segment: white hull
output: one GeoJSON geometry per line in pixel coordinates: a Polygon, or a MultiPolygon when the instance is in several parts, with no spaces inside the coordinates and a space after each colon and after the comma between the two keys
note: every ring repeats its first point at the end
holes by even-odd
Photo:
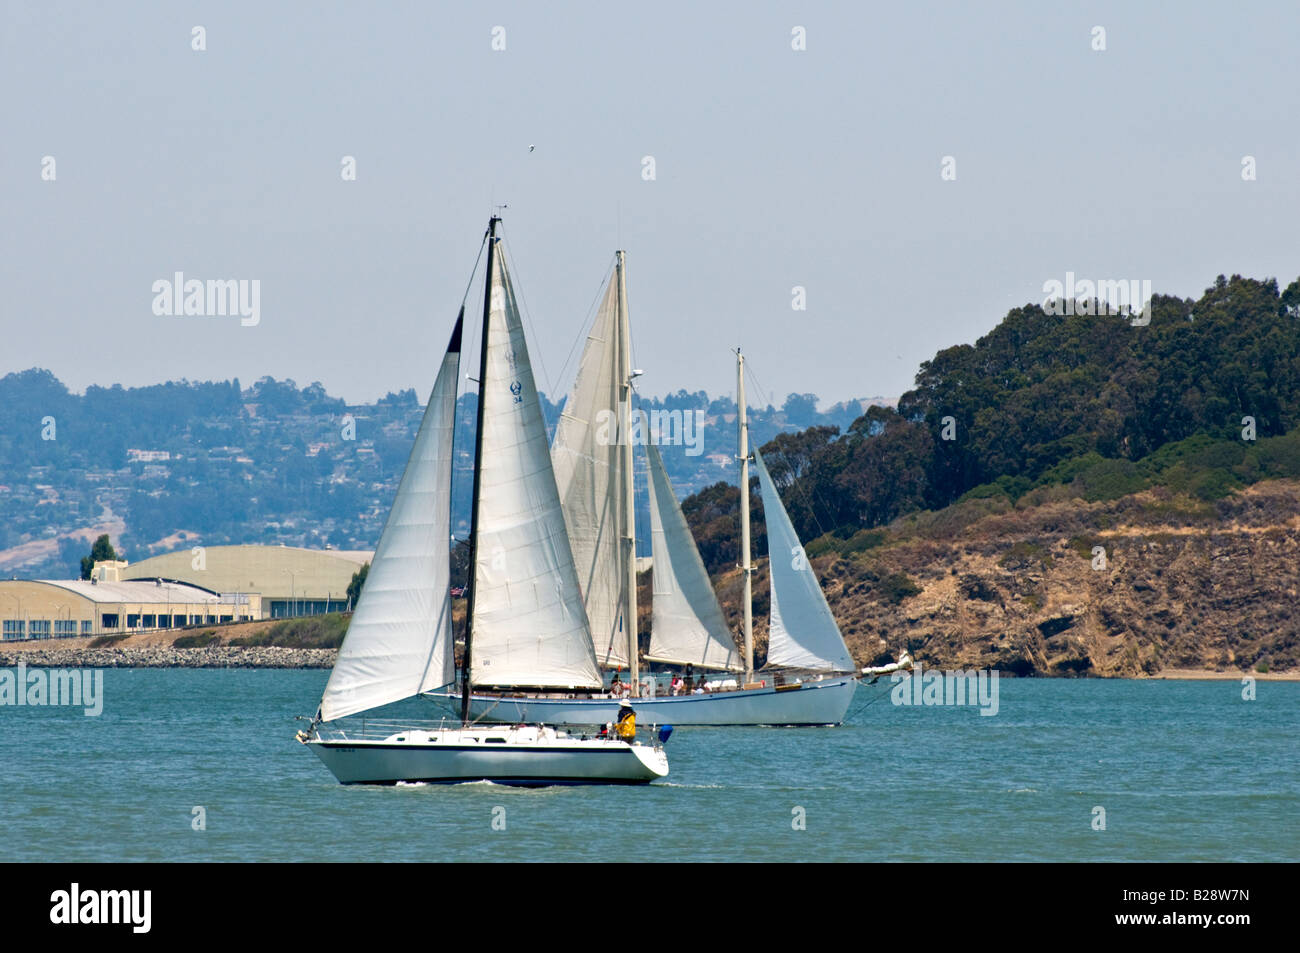
{"type": "MultiPolygon", "coordinates": [[[[705,726],[765,725],[772,726],[824,726],[842,724],[854,694],[856,679],[852,676],[841,676],[794,685],[696,695],[645,697],[629,699],[636,712],[639,725],[705,726]]],[[[601,725],[616,721],[621,699],[518,697],[477,694],[471,696],[470,721],[583,725],[601,725]]],[[[459,715],[460,696],[432,692],[428,697],[438,700],[459,715]]]]}
{"type": "Polygon", "coordinates": [[[379,739],[348,737],[346,732],[337,732],[328,737],[314,736],[305,741],[342,784],[393,784],[400,782],[455,783],[485,780],[518,786],[543,786],[557,784],[644,784],[668,775],[668,761],[662,748],[613,740],[577,738],[553,729],[525,728],[491,728],[445,729],[400,731],[379,739]]]}

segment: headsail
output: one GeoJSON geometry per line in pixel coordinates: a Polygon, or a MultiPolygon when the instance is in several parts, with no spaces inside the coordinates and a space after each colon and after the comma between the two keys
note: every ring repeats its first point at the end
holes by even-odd
{"type": "Polygon", "coordinates": [[[410,697],[454,681],[449,588],[450,509],[453,435],[463,316],[462,307],[354,614],[321,701],[320,718],[326,722],[410,697]]]}
{"type": "Polygon", "coordinates": [[[480,385],[483,414],[482,442],[478,450],[480,489],[474,577],[472,682],[480,685],[599,688],[602,682],[593,647],[550,458],[547,437],[521,323],[499,242],[492,240],[489,253],[493,255],[486,375],[480,385]]]}
{"type": "Polygon", "coordinates": [[[653,442],[647,441],[653,562],[653,589],[650,660],[680,664],[693,663],[697,668],[741,670],[740,657],[688,524],[674,493],[659,452],[653,442]]]}
{"type": "Polygon", "coordinates": [[[855,671],[855,665],[831,612],[812,566],[807,558],[760,453],[755,448],[754,459],[758,472],[767,532],[771,586],[769,639],[767,665],[820,670],[855,671]]]}
{"type": "Polygon", "coordinates": [[[624,449],[618,438],[619,422],[623,417],[619,404],[627,372],[622,369],[624,346],[618,299],[617,273],[610,280],[585,346],[573,388],[564,405],[551,452],[563,513],[598,661],[605,668],[629,666],[629,640],[623,626],[624,589],[627,583],[623,540],[629,533],[624,489],[624,449]]]}

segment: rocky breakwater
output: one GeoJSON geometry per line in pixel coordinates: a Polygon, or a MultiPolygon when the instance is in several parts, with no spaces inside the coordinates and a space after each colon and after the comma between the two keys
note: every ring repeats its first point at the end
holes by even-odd
{"type": "Polygon", "coordinates": [[[78,668],[331,668],[338,652],[334,649],[292,648],[273,646],[209,646],[198,648],[179,648],[169,645],[118,647],[35,646],[28,642],[21,650],[0,645],[0,667],[15,667],[21,660],[27,667],[78,668]]]}

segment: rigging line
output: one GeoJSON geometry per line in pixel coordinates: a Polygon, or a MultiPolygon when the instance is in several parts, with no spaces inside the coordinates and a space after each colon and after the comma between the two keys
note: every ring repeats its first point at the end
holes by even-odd
{"type": "MultiPolygon", "coordinates": [[[[485,230],[484,236],[469,279],[460,307],[464,309],[471,291],[480,265],[483,257],[483,252],[486,247],[489,232],[485,230]]],[[[472,345],[477,343],[478,322],[471,321],[469,332],[464,342],[472,345]]],[[[462,350],[462,354],[474,354],[472,346],[469,350],[462,350]]],[[[464,393],[468,393],[467,386],[464,393]]],[[[464,381],[458,381],[458,385],[464,381]]],[[[458,397],[460,392],[458,388],[458,397]]]]}
{"type": "Polygon", "coordinates": [[[636,353],[636,339],[631,320],[629,315],[627,326],[629,338],[629,357],[631,366],[627,369],[631,371],[636,365],[634,358],[636,353]]]}
{"type": "MultiPolygon", "coordinates": [[[[459,367],[456,394],[454,401],[452,426],[454,435],[468,422],[463,419],[460,398],[470,393],[468,385],[469,377],[463,362],[459,367]]],[[[462,325],[463,345],[461,355],[473,355],[476,351],[480,332],[479,321],[469,320],[467,328],[462,325]]],[[[453,462],[450,488],[452,499],[456,500],[456,490],[463,487],[466,473],[472,473],[473,467],[472,462],[468,467],[460,466],[458,453],[453,462]]],[[[486,229],[460,306],[463,311],[475,281],[490,231],[486,229]]],[[[478,450],[474,443],[473,422],[468,420],[470,435],[464,442],[467,449],[476,455],[478,450]]],[[[481,395],[481,384],[476,392],[476,402],[481,395]]]]}
{"type": "Polygon", "coordinates": [[[607,284],[615,263],[615,258],[611,257],[610,261],[599,283],[595,294],[580,326],[558,375],[558,380],[563,380],[569,364],[576,350],[579,341],[583,339],[585,330],[590,326],[593,314],[596,309],[602,291],[607,284]]]}
{"type": "MultiPolygon", "coordinates": [[[[542,340],[537,331],[531,317],[531,313],[522,290],[523,281],[519,279],[517,292],[521,303],[524,317],[536,346],[537,360],[541,365],[546,382],[548,399],[552,404],[556,403],[553,386],[546,367],[541,345],[542,340]]],[[[502,223],[501,236],[502,246],[509,258],[510,270],[521,279],[513,254],[506,242],[504,223],[502,223]]]]}
{"type": "Polygon", "coordinates": [[[488,233],[486,230],[468,282],[462,299],[461,306],[463,308],[467,302],[470,291],[480,263],[482,259],[484,249],[487,244],[488,233]]]}
{"type": "Polygon", "coordinates": [[[846,716],[845,721],[846,722],[855,717],[867,708],[884,698],[888,697],[892,694],[889,690],[877,694],[861,705],[856,708],[846,716]]]}
{"type": "MultiPolygon", "coordinates": [[[[639,490],[635,478],[637,458],[634,447],[632,460],[634,508],[632,523],[633,527],[633,535],[637,543],[643,542],[643,538],[636,535],[636,512],[639,508],[640,501],[644,498],[648,509],[649,481],[653,478],[650,472],[648,450],[643,452],[645,473],[644,490],[639,490]]],[[[641,413],[640,403],[644,399],[633,382],[629,382],[629,392],[636,397],[635,412],[641,413]]],[[[648,416],[641,423],[641,432],[647,445],[652,438],[649,429],[649,421],[648,416]]]]}
{"type": "MultiPolygon", "coordinates": [[[[827,531],[818,518],[814,499],[810,495],[801,485],[800,479],[793,479],[791,484],[802,497],[802,501],[808,506],[808,511],[819,531],[819,535],[825,535],[827,531]]],[[[764,395],[769,406],[774,406],[772,402],[772,394],[761,384],[748,361],[746,361],[746,368],[757,389],[764,395]]],[[[828,513],[834,512],[823,497],[818,500],[828,513]]],[[[788,468],[790,462],[784,453],[778,450],[776,455],[785,462],[788,468]]]]}

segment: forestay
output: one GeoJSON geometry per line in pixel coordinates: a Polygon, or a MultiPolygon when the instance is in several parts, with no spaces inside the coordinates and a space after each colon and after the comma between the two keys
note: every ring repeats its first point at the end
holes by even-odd
{"type": "Polygon", "coordinates": [[[754,460],[758,471],[767,531],[771,587],[769,639],[767,665],[771,667],[789,667],[817,670],[854,671],[855,667],[811,565],[807,558],[760,453],[755,449],[754,460]]]}
{"type": "Polygon", "coordinates": [[[463,308],[454,330],[351,621],[322,699],[319,715],[325,722],[398,701],[454,681],[449,586],[450,511],[453,434],[463,315],[463,308]]]}
{"type": "Polygon", "coordinates": [[[599,688],[602,682],[594,652],[551,463],[546,432],[519,316],[499,242],[493,241],[489,254],[495,255],[489,308],[486,374],[479,387],[483,408],[482,444],[477,451],[481,472],[474,580],[472,634],[472,682],[479,685],[599,688]]]}
{"type": "Polygon", "coordinates": [[[650,660],[680,664],[692,663],[699,668],[740,670],[739,653],[730,634],[711,582],[670,482],[656,445],[647,441],[653,562],[653,589],[650,660]]]}

